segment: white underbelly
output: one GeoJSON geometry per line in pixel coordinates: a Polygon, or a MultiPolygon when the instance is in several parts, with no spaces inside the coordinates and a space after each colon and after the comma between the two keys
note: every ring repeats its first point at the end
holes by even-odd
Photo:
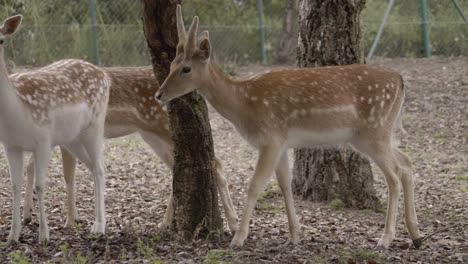
{"type": "Polygon", "coordinates": [[[138,129],[132,126],[128,125],[129,126],[121,125],[111,125],[107,123],[106,122],[105,131],[105,138],[115,138],[124,136],[132,134],[138,131],[138,129]]]}
{"type": "Polygon", "coordinates": [[[50,113],[50,119],[51,123],[50,125],[52,137],[50,138],[53,140],[52,145],[60,145],[69,143],[77,139],[80,134],[91,125],[92,121],[92,115],[91,111],[87,111],[88,107],[84,104],[79,104],[79,105],[64,107],[65,108],[56,109],[50,113]]]}
{"type": "Polygon", "coordinates": [[[319,145],[326,145],[333,144],[331,145],[346,143],[352,138],[353,134],[353,129],[349,128],[342,128],[336,129],[329,131],[312,131],[296,128],[291,128],[288,133],[287,143],[289,148],[312,147],[319,145]]]}

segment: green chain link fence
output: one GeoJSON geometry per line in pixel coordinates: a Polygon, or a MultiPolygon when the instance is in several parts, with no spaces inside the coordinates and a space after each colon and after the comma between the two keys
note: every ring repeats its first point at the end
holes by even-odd
{"type": "MultiPolygon", "coordinates": [[[[141,2],[136,0],[3,0],[0,6],[0,19],[16,14],[23,14],[24,18],[21,30],[7,42],[6,57],[9,62],[21,66],[41,66],[63,58],[79,58],[94,62],[98,53],[101,66],[125,66],[148,65],[150,61],[144,36],[141,18],[141,2]],[[93,22],[92,10],[96,12],[93,22]],[[92,41],[95,33],[96,41],[92,41]]],[[[266,62],[268,64],[284,63],[287,56],[286,62],[293,63],[295,56],[294,47],[298,37],[294,32],[296,13],[287,24],[285,19],[292,0],[263,0],[265,39],[262,46],[259,19],[259,0],[183,0],[183,7],[187,25],[195,14],[200,16],[202,30],[209,30],[216,57],[221,64],[242,64],[266,62]],[[292,30],[287,31],[288,23],[293,23],[292,30]],[[262,50],[266,51],[266,58],[262,58],[262,50]],[[285,41],[291,45],[283,45],[285,41]],[[287,46],[286,56],[284,50],[287,46]]],[[[420,0],[407,1],[397,0],[376,50],[375,56],[396,57],[422,57],[424,53],[424,46],[422,42],[420,0]]],[[[429,24],[432,51],[435,56],[468,56],[468,26],[454,8],[449,0],[428,0],[429,24]]],[[[368,0],[364,14],[365,44],[368,51],[376,34],[386,8],[387,0],[368,0]]],[[[468,0],[458,0],[461,9],[468,13],[468,0]]]]}

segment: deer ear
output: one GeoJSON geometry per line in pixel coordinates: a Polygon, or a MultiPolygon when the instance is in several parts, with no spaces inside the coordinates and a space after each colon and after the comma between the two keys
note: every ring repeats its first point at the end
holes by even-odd
{"type": "Polygon", "coordinates": [[[202,42],[200,41],[203,40],[205,38],[209,39],[209,32],[206,30],[204,30],[204,31],[200,33],[198,39],[198,43],[202,42]]]}
{"type": "Polygon", "coordinates": [[[199,43],[199,47],[198,47],[200,52],[199,53],[201,58],[205,60],[208,60],[210,57],[211,46],[210,42],[208,38],[202,38],[199,43]]]}
{"type": "Polygon", "coordinates": [[[6,19],[1,29],[2,34],[6,35],[10,35],[16,32],[20,25],[21,25],[22,17],[21,15],[16,15],[18,16],[13,16],[6,19]]]}

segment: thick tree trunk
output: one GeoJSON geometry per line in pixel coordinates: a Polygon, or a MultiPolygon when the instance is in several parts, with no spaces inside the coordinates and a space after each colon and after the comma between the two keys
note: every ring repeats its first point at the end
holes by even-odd
{"type": "Polygon", "coordinates": [[[288,0],[285,4],[284,14],[283,21],[283,30],[281,34],[280,39],[277,55],[277,63],[284,64],[292,64],[294,61],[295,47],[297,44],[297,26],[298,20],[297,16],[298,8],[298,0],[288,0]]]}
{"type": "MultiPolygon", "coordinates": [[[[343,65],[364,62],[360,16],[365,4],[365,0],[300,0],[299,9],[299,33],[297,62],[300,67],[311,67],[335,65],[343,65]]],[[[299,149],[294,151],[295,157],[293,187],[294,193],[312,201],[330,201],[336,198],[341,199],[345,205],[350,207],[379,209],[381,205],[376,195],[373,185],[373,176],[368,159],[347,147],[341,149],[331,148],[312,149],[299,149]]]]}
{"type": "MultiPolygon", "coordinates": [[[[222,225],[215,182],[215,172],[214,151],[210,125],[205,101],[195,92],[169,102],[168,110],[174,145],[173,191],[174,203],[174,219],[173,226],[179,237],[185,240],[189,240],[209,234],[211,230],[222,229],[222,225]]],[[[159,84],[163,82],[169,72],[171,62],[175,57],[177,38],[176,20],[175,15],[176,6],[181,0],[143,0],[144,8],[143,13],[145,34],[151,55],[154,72],[159,84]]]]}

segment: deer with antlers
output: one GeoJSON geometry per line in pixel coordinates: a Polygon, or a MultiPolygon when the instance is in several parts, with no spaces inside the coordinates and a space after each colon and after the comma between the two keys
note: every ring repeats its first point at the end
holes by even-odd
{"type": "Polygon", "coordinates": [[[401,151],[392,145],[392,135],[397,125],[404,99],[404,89],[402,79],[399,74],[383,69],[362,65],[288,69],[277,70],[261,74],[245,80],[234,80],[224,74],[211,60],[211,46],[207,30],[197,36],[198,17],[194,18],[187,34],[183,22],[180,4],[177,8],[177,23],[179,40],[176,56],[171,65],[170,73],[155,96],[159,100],[164,103],[197,89],[202,95],[222,116],[231,121],[245,140],[258,149],[259,156],[254,174],[249,184],[247,201],[243,213],[239,229],[232,239],[231,246],[242,246],[248,234],[248,227],[258,195],[264,188],[274,171],[284,196],[290,231],[290,242],[295,243],[299,241],[300,225],[296,215],[291,187],[291,176],[286,152],[287,148],[312,147],[319,145],[348,143],[361,152],[370,156],[383,171],[388,186],[389,198],[384,230],[377,247],[383,250],[388,248],[395,236],[397,206],[401,183],[403,187],[406,225],[415,246],[419,246],[421,242],[415,208],[413,178],[410,159],[401,151]]]}
{"type": "Polygon", "coordinates": [[[33,153],[35,165],[34,174],[39,207],[39,241],[49,241],[49,233],[44,205],[44,194],[46,185],[48,164],[53,146],[62,145],[89,168],[94,176],[95,192],[95,222],[90,232],[95,233],[104,233],[106,224],[104,202],[104,190],[105,184],[102,148],[104,124],[108,100],[109,89],[111,81],[105,73],[93,65],[79,60],[64,60],[30,72],[8,75],[5,64],[3,45],[5,39],[17,31],[22,21],[22,16],[13,16],[5,20],[0,32],[0,141],[3,143],[9,166],[13,196],[13,210],[11,230],[8,239],[18,241],[21,229],[20,212],[21,191],[23,178],[23,155],[25,151],[33,153]]]}
{"type": "MultiPolygon", "coordinates": [[[[105,123],[104,132],[105,138],[116,138],[136,133],[140,134],[141,138],[148,144],[168,168],[172,169],[174,164],[173,155],[173,144],[166,111],[153,96],[159,88],[159,84],[154,76],[152,67],[110,67],[100,69],[108,75],[112,83],[110,88],[109,101],[105,123]]],[[[66,148],[61,147],[64,174],[67,196],[67,214],[65,227],[73,227],[77,218],[74,181],[76,160],[66,148]]],[[[237,215],[231,199],[227,181],[222,175],[221,163],[216,158],[216,178],[218,190],[225,213],[229,229],[234,233],[237,228],[237,215]]],[[[23,212],[25,223],[29,223],[31,219],[33,199],[33,177],[34,163],[32,158],[28,164],[25,203],[23,212]]],[[[160,229],[167,229],[172,222],[173,214],[173,200],[171,195],[169,199],[166,211],[162,222],[158,225],[160,229]]]]}

